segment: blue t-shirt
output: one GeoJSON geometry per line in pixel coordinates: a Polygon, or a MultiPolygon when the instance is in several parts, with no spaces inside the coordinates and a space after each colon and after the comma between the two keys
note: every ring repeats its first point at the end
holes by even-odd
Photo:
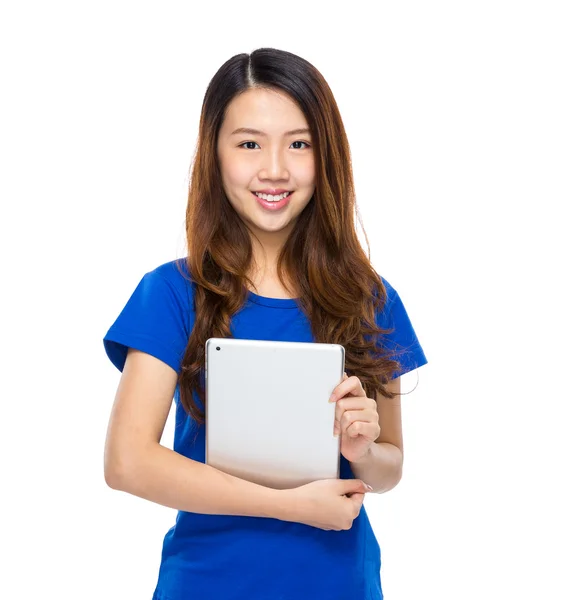
{"type": "MultiPolygon", "coordinates": [[[[153,600],[198,600],[202,599],[257,600],[300,600],[304,598],[331,600],[378,600],[382,598],[380,575],[380,548],[363,505],[350,530],[326,531],[311,526],[271,518],[204,514],[178,511],[175,523],[164,536],[160,569],[153,600]]],[[[107,355],[118,370],[123,371],[128,346],[159,358],[179,373],[183,356],[194,322],[193,292],[184,258],[163,264],[145,274],[103,340],[107,355]]],[[[268,298],[249,292],[248,302],[232,319],[232,333],[235,338],[307,342],[314,342],[309,322],[294,300],[268,298]]],[[[385,309],[377,314],[377,323],[382,327],[394,327],[394,332],[382,338],[380,342],[400,352],[396,355],[402,367],[396,376],[428,363],[400,297],[383,277],[388,296],[385,309]]],[[[175,408],[174,450],[191,459],[205,463],[205,429],[188,416],[181,403],[177,384],[174,396],[175,408]]],[[[355,479],[349,461],[340,456],[340,478],[355,479]]]]}

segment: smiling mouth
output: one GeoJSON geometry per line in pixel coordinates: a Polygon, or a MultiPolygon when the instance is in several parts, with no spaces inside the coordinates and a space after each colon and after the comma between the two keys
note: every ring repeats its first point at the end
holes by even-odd
{"type": "Polygon", "coordinates": [[[282,194],[274,195],[267,194],[256,192],[252,192],[256,197],[268,202],[272,202],[274,203],[279,202],[286,199],[291,196],[293,192],[289,191],[282,194]]]}
{"type": "MultiPolygon", "coordinates": [[[[290,203],[292,192],[287,194],[283,198],[278,200],[272,199],[273,200],[266,199],[264,194],[262,194],[262,197],[253,192],[252,192],[256,199],[258,204],[262,207],[263,210],[274,213],[275,212],[283,211],[290,203]]],[[[271,196],[267,196],[267,198],[274,198],[271,196]]]]}

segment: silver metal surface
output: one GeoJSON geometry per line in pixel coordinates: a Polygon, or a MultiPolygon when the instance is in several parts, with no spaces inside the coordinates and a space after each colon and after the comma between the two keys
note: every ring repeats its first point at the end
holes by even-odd
{"type": "Polygon", "coordinates": [[[299,342],[262,341],[227,338],[210,338],[206,344],[206,464],[246,480],[277,489],[287,489],[321,479],[339,478],[340,440],[332,435],[336,404],[327,402],[333,390],[339,384],[344,371],[345,351],[342,345],[299,342]]]}

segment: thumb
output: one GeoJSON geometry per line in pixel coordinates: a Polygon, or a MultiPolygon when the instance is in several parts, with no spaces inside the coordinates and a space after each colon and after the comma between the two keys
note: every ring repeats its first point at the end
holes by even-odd
{"type": "Polygon", "coordinates": [[[354,493],[349,496],[349,500],[353,501],[353,503],[355,507],[358,512],[360,511],[364,501],[365,495],[364,493],[354,493]]]}
{"type": "Polygon", "coordinates": [[[359,479],[348,479],[342,480],[341,487],[341,491],[342,495],[355,493],[359,493],[363,494],[369,491],[372,491],[372,487],[367,485],[366,483],[359,479]]]}

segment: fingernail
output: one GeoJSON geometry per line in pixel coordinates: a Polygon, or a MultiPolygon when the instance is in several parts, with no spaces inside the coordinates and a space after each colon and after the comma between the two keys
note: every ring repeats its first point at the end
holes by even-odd
{"type": "Polygon", "coordinates": [[[370,485],[365,483],[366,488],[370,490],[371,491],[373,491],[372,485],[371,487],[370,485]]]}

